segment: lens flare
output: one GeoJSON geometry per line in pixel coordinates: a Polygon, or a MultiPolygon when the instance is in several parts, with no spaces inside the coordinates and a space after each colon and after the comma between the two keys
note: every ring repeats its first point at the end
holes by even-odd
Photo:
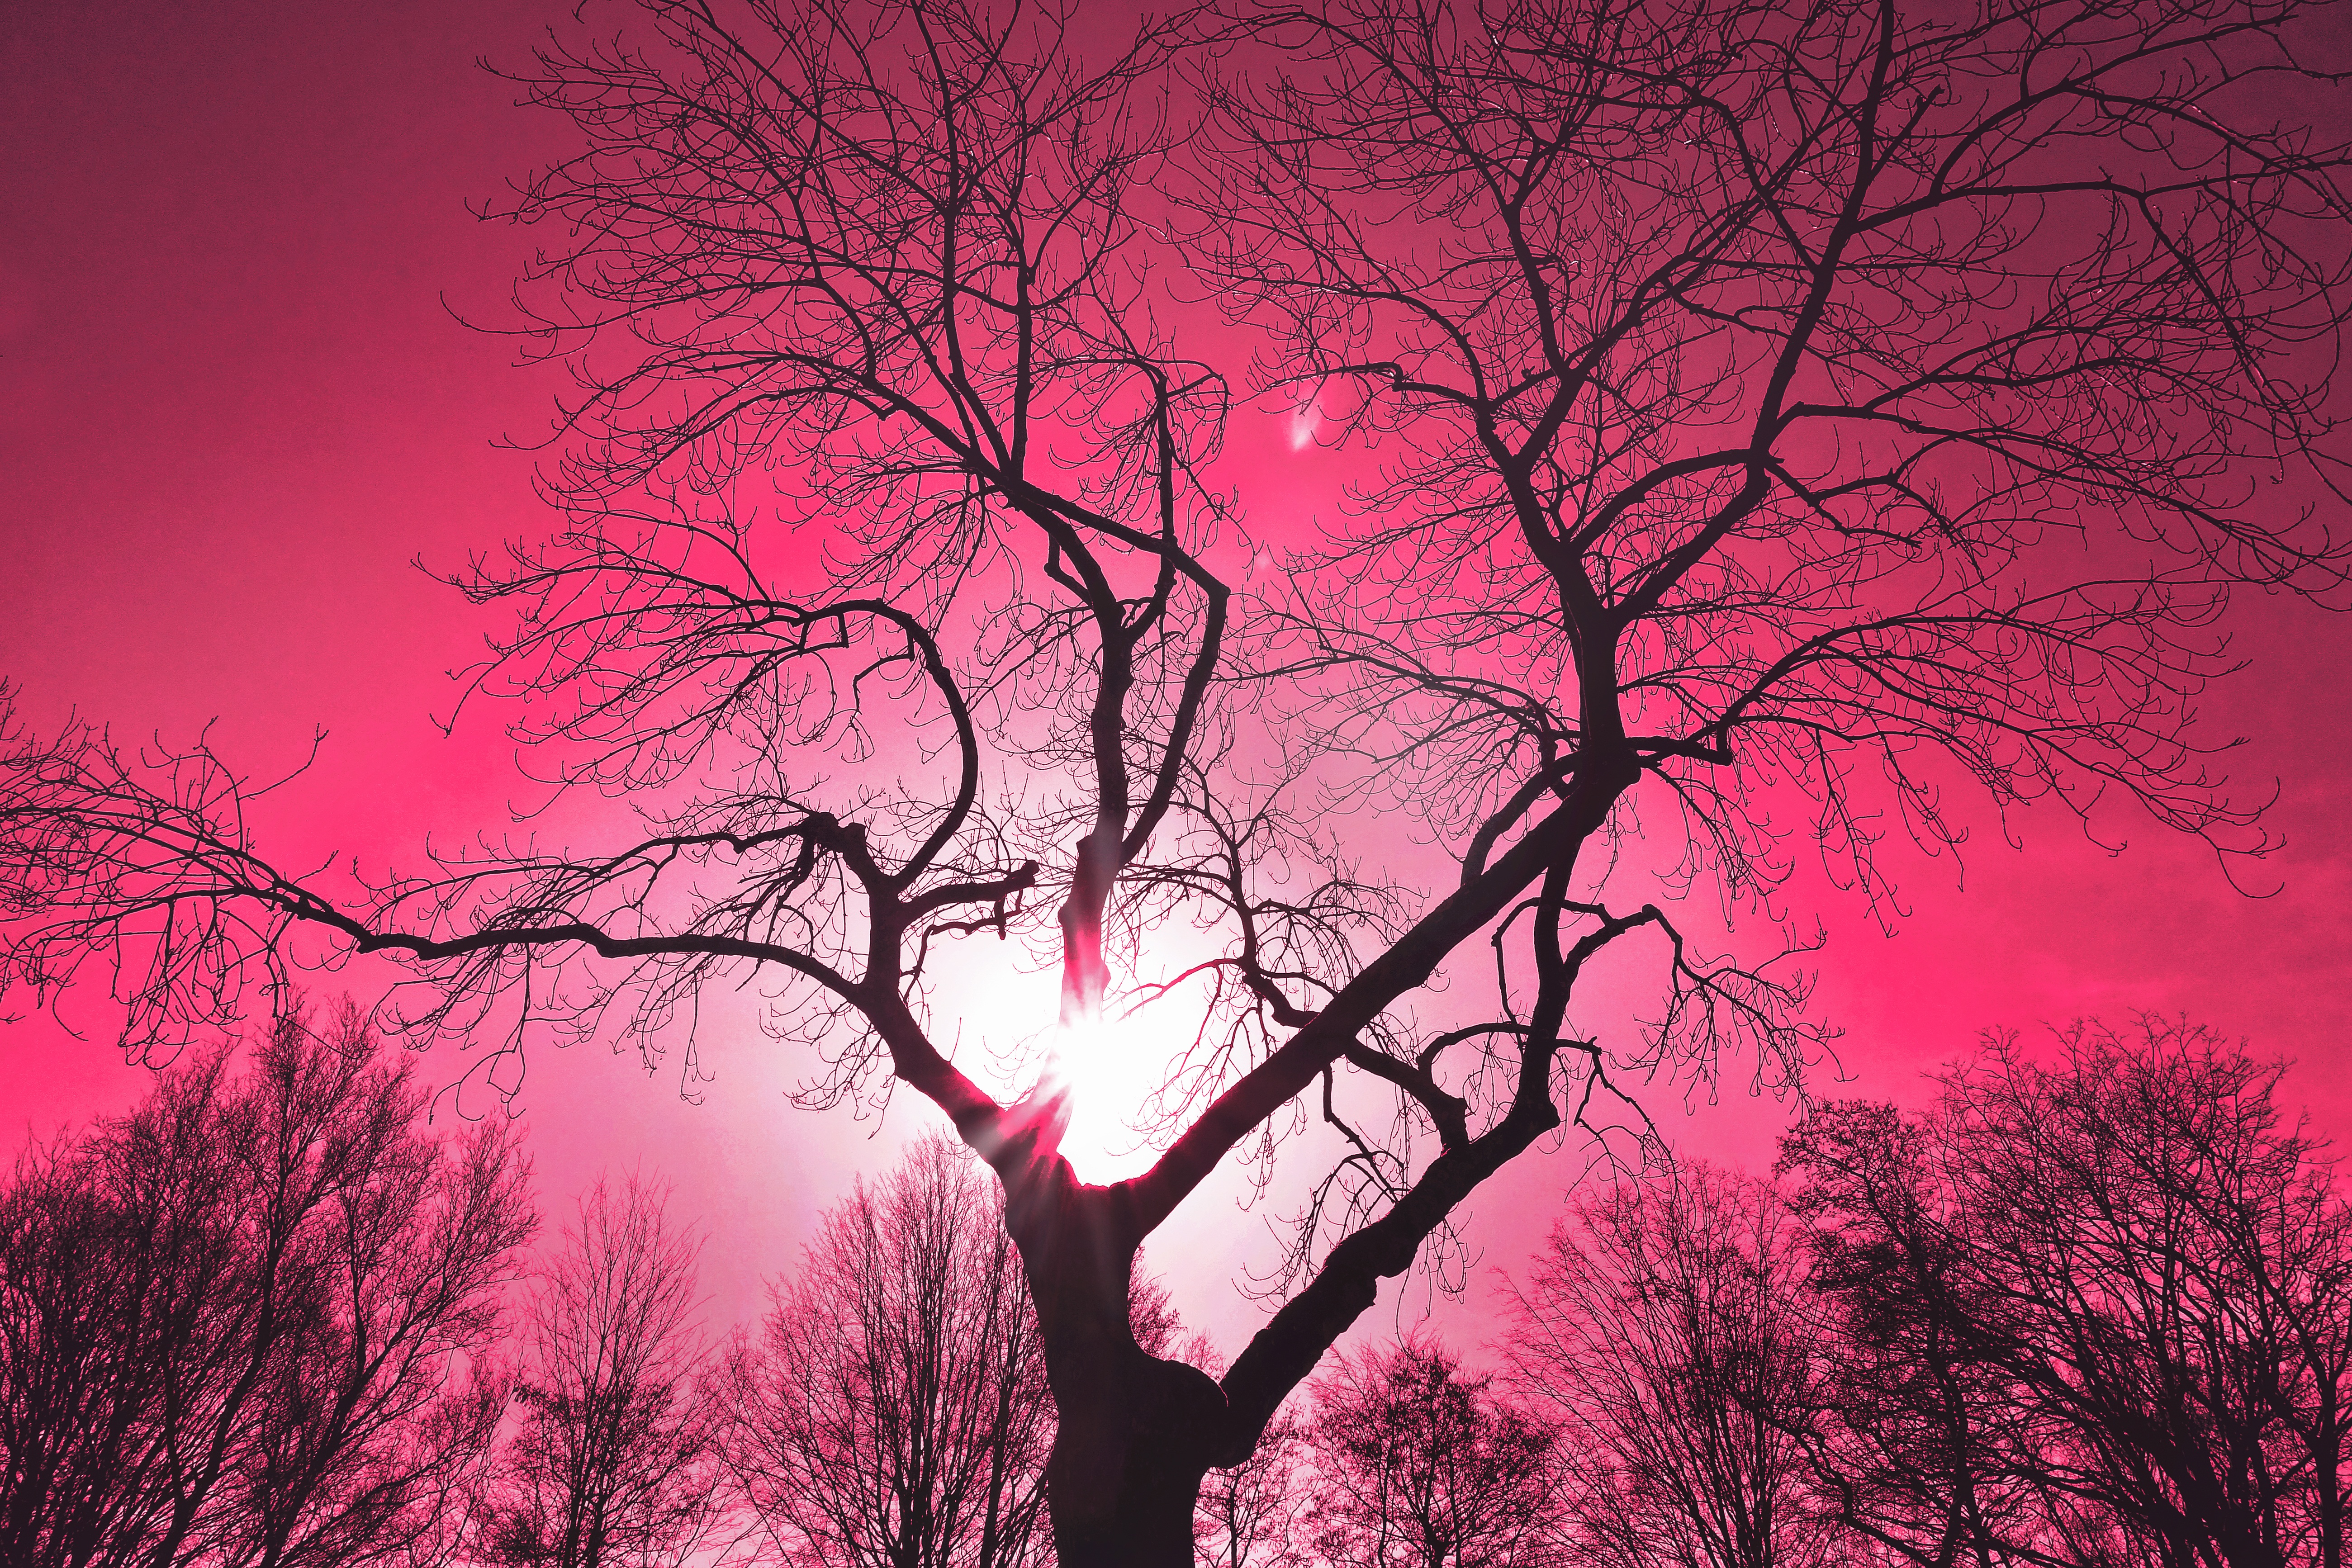
{"type": "Polygon", "coordinates": [[[1321,423],[1319,401],[1310,401],[1289,416],[1289,447],[1294,453],[1303,451],[1316,440],[1321,423]]]}

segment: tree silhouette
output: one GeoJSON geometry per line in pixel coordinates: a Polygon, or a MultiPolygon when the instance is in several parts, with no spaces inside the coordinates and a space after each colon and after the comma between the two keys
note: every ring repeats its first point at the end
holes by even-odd
{"type": "Polygon", "coordinates": [[[1576,1517],[1573,1560],[1614,1568],[1673,1562],[1700,1568],[1798,1568],[1830,1561],[1831,1537],[1813,1515],[1810,1470],[1795,1429],[1816,1393],[1800,1239],[1769,1185],[1695,1162],[1650,1185],[1603,1193],[1580,1205],[1574,1225],[1558,1226],[1519,1296],[1510,1350],[1517,1386],[1559,1421],[1567,1506],[1576,1517]]]}
{"type": "Polygon", "coordinates": [[[1886,836],[1958,847],[1946,784],[1971,783],[1996,806],[2122,799],[2232,854],[2263,847],[2187,728],[2191,699],[2227,659],[2216,622],[2236,584],[2323,596],[2340,588],[2352,538],[2312,513],[2339,500],[2331,375],[2344,320],[2345,149],[2270,116],[2295,83],[2302,0],[1991,1],[1964,18],[1890,0],[1215,0],[1119,27],[984,0],[648,0],[517,73],[524,97],[569,118],[580,142],[501,210],[547,237],[523,290],[532,343],[579,376],[546,479],[559,527],[457,579],[514,616],[470,694],[510,697],[562,787],[627,796],[640,822],[591,847],[494,842],[365,888],[276,868],[249,830],[251,784],[205,750],[133,758],[89,726],[12,740],[0,807],[8,984],[47,997],[89,971],[130,999],[134,1048],[215,1024],[255,979],[282,984],[297,934],[408,963],[425,989],[410,1026],[672,1040],[711,984],[784,982],[776,1026],[820,1053],[819,1104],[906,1086],[938,1107],[1002,1178],[1059,1415],[1047,1491],[1065,1563],[1181,1563],[1202,1473],[1245,1458],[1283,1399],[1482,1182],[1586,1110],[1618,1069],[1708,1074],[1727,1049],[1785,1085],[1818,1035],[1780,959],[1706,960],[1643,884],[1761,899],[1813,858],[1891,920],[1886,836]],[[1297,1233],[1288,1299],[1217,1380],[1137,1344],[1127,1310],[1135,1250],[1225,1160],[1276,1154],[1305,1096],[1345,1148],[1297,1233]],[[1099,1026],[1107,998],[1189,1015],[1151,1104],[1158,1159],[1133,1180],[1089,1185],[1061,1157],[1068,1073],[1002,1100],[940,1005],[940,955],[981,933],[1029,939],[1061,963],[1060,1061],[1139,1047],[1099,1026]],[[1283,556],[1248,536],[1213,463],[1231,396],[1184,291],[1203,289],[1265,344],[1265,391],[1377,447],[1348,521],[1283,556]],[[1580,979],[1601,954],[1657,968],[1653,1028],[1591,1033],[1570,1021],[1580,979]],[[1491,945],[1500,995],[1427,990],[1450,960],[1491,945]],[[1181,971],[1149,950],[1171,930],[1197,931],[1181,971]]]}
{"type": "Polygon", "coordinates": [[[1884,1108],[1843,1107],[1790,1136],[1784,1165],[1800,1177],[1799,1207],[1816,1219],[1819,1273],[1838,1351],[1817,1456],[1856,1521],[1918,1563],[1945,1559],[1956,1548],[2046,1561],[2340,1564],[2344,1555],[2346,1402],[2352,1390],[2352,1223],[2329,1166],[2273,1102],[2277,1075],[2204,1028],[2146,1017],[2127,1031],[2087,1024],[2062,1033],[2046,1065],[1997,1035],[1978,1059],[1949,1074],[1931,1117],[1910,1126],[1884,1108]],[[1967,1455],[1966,1465],[1911,1462],[1912,1507],[1871,1507],[1895,1491],[1881,1478],[1922,1451],[1967,1455]],[[1904,1171],[1905,1202],[1871,1201],[1891,1169],[1904,1171]]]}
{"type": "MultiPolygon", "coordinates": [[[[1255,1450],[1244,1462],[1211,1472],[1204,1479],[1195,1515],[1197,1568],[1301,1568],[1311,1562],[1316,1510],[1311,1481],[1311,1432],[1308,1421],[1286,1409],[1270,1420],[1255,1450]]],[[[1177,1357],[1215,1376],[1225,1371],[1225,1360],[1204,1335],[1193,1335],[1176,1347],[1177,1357]]]]}
{"type": "MultiPolygon", "coordinates": [[[[1196,1553],[1201,1568],[1295,1568],[1310,1562],[1312,1498],[1306,1492],[1307,1428],[1297,1418],[1279,1414],[1268,1425],[1253,1454],[1243,1463],[1211,1472],[1204,1479],[1196,1517],[1196,1553]]],[[[1206,1361],[1194,1361],[1213,1371],[1206,1361]]]]}
{"type": "Polygon", "coordinates": [[[928,1564],[1017,1568],[1048,1560],[1042,1480],[1054,1423],[1035,1319],[989,1182],[958,1143],[936,1139],[918,1145],[894,1173],[829,1211],[799,1273],[778,1283],[758,1342],[739,1346],[730,1361],[728,1467],[784,1562],[849,1565],[928,1564]]]}
{"type": "Polygon", "coordinates": [[[1953,1563],[2030,1533],[2048,1510],[2013,1458],[2028,1436],[2004,1381],[1979,1363],[1968,1343],[1971,1311],[1960,1255],[1940,1223],[1951,1211],[1924,1140],[1891,1106],[1840,1102],[1818,1108],[1785,1140],[1780,1171],[1793,1179],[1792,1205],[1812,1226],[1812,1296],[1830,1304],[1819,1339],[1825,1356],[1822,1406],[1806,1425],[1810,1456],[1843,1525],[1915,1563],[1953,1563]]]}
{"type": "Polygon", "coordinates": [[[1564,1562],[1559,1489],[1550,1469],[1556,1433],[1491,1392],[1492,1377],[1465,1377],[1452,1355],[1410,1340],[1391,1349],[1346,1355],[1316,1381],[1317,1412],[1309,1440],[1317,1459],[1318,1551],[1341,1568],[1539,1568],[1564,1562]]]}
{"type": "MultiPolygon", "coordinates": [[[[1055,1423],[1035,1313],[1001,1213],[1003,1197],[961,1142],[941,1134],[918,1142],[889,1174],[829,1209],[797,1272],[775,1279],[759,1335],[732,1348],[720,1392],[729,1411],[725,1465],[763,1546],[787,1563],[881,1567],[908,1563],[971,1568],[1018,1568],[1052,1561],[1042,1517],[1044,1472],[1055,1423]]],[[[1164,1286],[1139,1275],[1129,1308],[1137,1341],[1147,1352],[1164,1352],[1179,1329],[1164,1286]]]]}
{"type": "Polygon", "coordinates": [[[349,1008],[317,1027],[303,1015],[283,1017],[236,1072],[225,1050],[173,1068],[135,1110],[26,1154],[0,1199],[0,1542],[11,1563],[154,1568],[189,1561],[236,1568],[400,1563],[436,1553],[453,1538],[467,1487],[488,1451],[500,1402],[498,1382],[465,1369],[495,1348],[502,1289],[533,1226],[514,1139],[492,1125],[454,1139],[422,1131],[411,1064],[380,1062],[375,1040],[349,1008]]]}
{"type": "Polygon", "coordinates": [[[698,1243],[667,1217],[667,1193],[634,1175],[616,1190],[602,1179],[583,1200],[560,1251],[540,1268],[525,1336],[525,1362],[515,1388],[520,1421],[502,1449],[483,1499],[473,1548],[478,1560],[509,1568],[677,1568],[708,1545],[724,1513],[719,1488],[719,1409],[711,1398],[712,1365],[694,1322],[698,1243]]]}

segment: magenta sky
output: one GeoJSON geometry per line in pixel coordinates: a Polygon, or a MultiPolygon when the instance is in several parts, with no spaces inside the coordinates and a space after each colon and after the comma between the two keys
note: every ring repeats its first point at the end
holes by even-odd
{"type": "MultiPolygon", "coordinates": [[[[440,302],[494,318],[523,240],[464,211],[558,144],[473,59],[517,57],[560,6],[508,0],[349,7],[249,0],[204,6],[58,3],[14,9],[0,47],[0,658],[39,726],[75,708],[131,735],[186,737],[216,715],[215,745],[258,773],[294,763],[316,725],[331,731],[321,763],[284,803],[265,843],[286,864],[341,852],[380,866],[434,832],[495,825],[509,793],[509,748],[487,722],[446,742],[427,721],[451,700],[444,671],[471,656],[481,626],[456,596],[410,568],[538,528],[524,458],[488,442],[542,429],[549,380],[510,369],[505,345],[457,325],[440,302]]],[[[2184,1012],[2297,1061],[2287,1093],[2338,1140],[2352,1138],[2352,868],[2346,824],[2352,799],[2352,621],[2251,594],[2238,606],[2239,647],[2252,666],[2205,705],[2208,736],[2250,735],[2231,770],[2251,793],[2281,788],[2272,824],[2287,847],[2252,876],[2284,889],[2261,901],[2234,894],[2202,850],[2118,816],[2130,852],[2110,858],[2061,816],[2025,819],[2022,854],[1983,826],[1960,891],[1948,864],[1916,864],[1905,885],[1915,916],[1890,942],[1853,906],[1833,906],[1820,1006],[1844,1028],[1845,1093],[1911,1095],[1920,1068],[1959,1052],[1979,1028],[2141,1008],[2184,1012]]],[[[674,1073],[646,1079],[631,1060],[541,1052],[524,1099],[551,1213],[602,1165],[659,1167],[717,1236],[709,1281],[722,1319],[751,1306],[759,1276],[787,1265],[808,1216],[931,1114],[908,1096],[887,1129],[792,1111],[778,1096],[801,1068],[757,1038],[719,1046],[706,1105],[680,1104],[674,1073]]],[[[129,1100],[142,1084],[101,1038],[76,1044],[39,1020],[0,1026],[0,1135],[11,1141],[129,1100]]],[[[1329,503],[1339,460],[1292,450],[1286,418],[1269,413],[1234,433],[1235,477],[1258,529],[1329,503]]],[[[1515,1264],[1550,1217],[1574,1158],[1515,1171],[1511,1188],[1473,1205],[1486,1264],[1515,1264]]],[[[1736,1081],[1716,1109],[1654,1108],[1684,1147],[1760,1163],[1783,1111],[1741,1099],[1736,1081]]],[[[1152,1250],[1163,1271],[1187,1248],[1264,1261],[1258,1229],[1208,1193],[1152,1250]]],[[[1188,1317],[1235,1329],[1254,1319],[1221,1262],[1178,1284],[1188,1317]]]]}

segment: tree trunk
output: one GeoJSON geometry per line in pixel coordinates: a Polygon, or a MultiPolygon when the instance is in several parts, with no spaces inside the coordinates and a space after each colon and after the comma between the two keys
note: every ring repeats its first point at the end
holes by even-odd
{"type": "Polygon", "coordinates": [[[1224,1414],[1224,1402],[1213,1381],[1190,1365],[1160,1360],[1136,1349],[1124,1377],[1102,1380],[1058,1396],[1062,1416],[1046,1472],[1048,1501],[1058,1560],[1063,1568],[1192,1568],[1195,1507],[1211,1451],[1210,1437],[1224,1414]]]}
{"type": "Polygon", "coordinates": [[[1025,1159],[1018,1154],[997,1162],[1007,1190],[1007,1224],[1019,1248],[1038,1318],[1047,1372],[1060,1421],[1046,1468],[1047,1506],[1061,1568],[1192,1568],[1193,1514],[1200,1487],[1227,1424],[1226,1401],[1217,1384],[1196,1367],[1151,1356],[1137,1343],[1129,1317],[1129,1284],[1140,1232],[1127,1211],[1127,1188],[1083,1185],[1058,1155],[1025,1159]]]}

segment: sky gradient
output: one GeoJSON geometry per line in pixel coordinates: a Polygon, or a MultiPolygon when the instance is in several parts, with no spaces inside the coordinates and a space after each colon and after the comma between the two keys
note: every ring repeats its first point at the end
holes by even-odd
{"type": "MultiPolygon", "coordinates": [[[[0,43],[0,668],[40,729],[78,710],[128,738],[196,734],[258,776],[285,771],[327,730],[319,763],[273,805],[264,846],[284,865],[346,856],[380,868],[436,836],[497,826],[514,790],[511,746],[478,711],[448,740],[434,725],[487,624],[411,562],[446,565],[540,527],[528,457],[492,443],[544,431],[553,378],[512,368],[510,346],[453,318],[497,319],[530,237],[466,211],[562,144],[561,124],[520,110],[475,58],[519,58],[551,9],[510,2],[345,8],[237,1],[205,7],[58,3],[14,9],[0,43]]],[[[1856,905],[1830,902],[1818,1008],[1846,1031],[1820,1092],[1916,1098],[1920,1069],[1963,1051],[1979,1030],[2142,1009],[2182,1013],[2296,1062],[2284,1097],[2339,1142],[2352,1136],[2352,869],[2346,825],[2352,804],[2352,619],[2249,592],[2235,607],[2236,650],[2250,665],[2203,704],[2203,737],[2249,736],[2228,770],[2248,794],[2279,793],[2269,823],[2285,847],[2244,877],[2268,898],[2234,892],[2203,847],[2119,814],[2102,824],[2130,848],[2110,856],[2061,813],[2021,817],[2014,851],[1980,813],[1964,880],[1948,862],[1910,862],[1902,881],[1911,918],[1888,940],[1856,905]]],[[[754,1308],[760,1277],[788,1266],[814,1213],[937,1116],[905,1095],[886,1126],[792,1110],[781,1095],[806,1066],[757,1036],[712,1042],[701,1105],[681,1102],[677,1076],[591,1051],[536,1053],[522,1100],[546,1209],[558,1217],[599,1168],[660,1170],[715,1237],[705,1274],[721,1323],[754,1308]]],[[[0,1128],[11,1141],[128,1103],[146,1082],[101,1037],[77,1043],[37,1018],[0,1026],[0,1128]]],[[[1187,1317],[1233,1341],[1256,1316],[1231,1288],[1238,1264],[1272,1260],[1264,1230],[1204,1192],[1150,1248],[1187,1317]]],[[[1333,505],[1347,458],[1295,440],[1288,414],[1242,409],[1230,463],[1253,527],[1271,532],[1333,505]]],[[[1573,1156],[1523,1162],[1469,1205],[1483,1266],[1514,1266],[1553,1217],[1573,1156]]],[[[1651,1108],[1682,1149],[1760,1165],[1786,1108],[1748,1099],[1736,1065],[1718,1104],[1651,1108]]],[[[463,1066],[436,1052],[424,1076],[445,1082],[463,1066]]]]}

